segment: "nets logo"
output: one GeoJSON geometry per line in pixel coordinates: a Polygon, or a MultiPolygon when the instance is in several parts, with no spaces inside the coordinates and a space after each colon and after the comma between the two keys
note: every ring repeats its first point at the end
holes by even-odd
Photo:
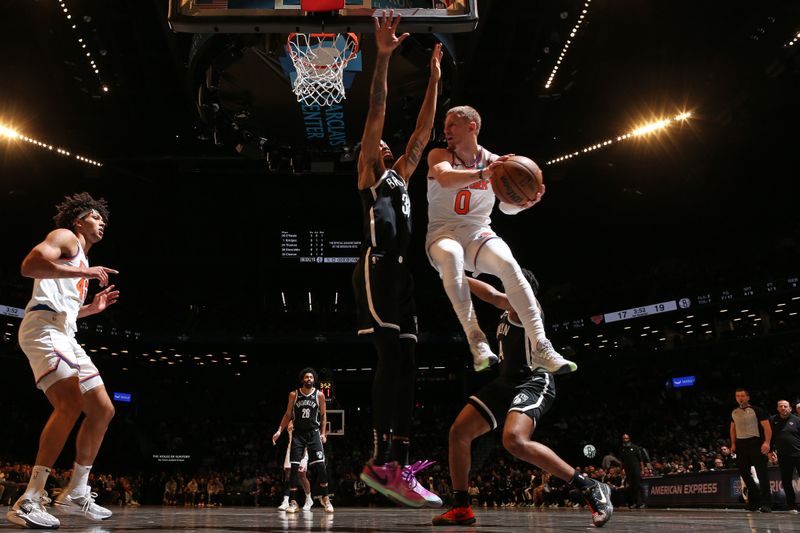
{"type": "Polygon", "coordinates": [[[520,404],[528,400],[528,396],[527,395],[523,393],[519,393],[519,394],[515,396],[513,400],[513,404],[516,405],[520,404]]]}

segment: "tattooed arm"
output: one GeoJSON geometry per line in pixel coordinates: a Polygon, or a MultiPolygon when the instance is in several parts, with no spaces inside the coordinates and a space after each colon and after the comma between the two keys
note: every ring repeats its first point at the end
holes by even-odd
{"type": "Polygon", "coordinates": [[[441,43],[437,43],[432,54],[430,66],[431,72],[423,103],[418,116],[415,130],[412,134],[407,145],[404,155],[399,158],[393,167],[397,172],[407,183],[415,170],[429,141],[434,122],[436,107],[438,87],[438,83],[441,76],[441,69],[442,47],[441,43]]]}

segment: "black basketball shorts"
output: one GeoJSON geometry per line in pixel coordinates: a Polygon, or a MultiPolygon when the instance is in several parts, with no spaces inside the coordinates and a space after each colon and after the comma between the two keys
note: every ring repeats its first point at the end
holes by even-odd
{"type": "Polygon", "coordinates": [[[353,276],[353,282],[358,318],[358,334],[370,334],[375,332],[377,328],[393,329],[399,332],[401,338],[410,338],[416,341],[418,331],[416,309],[413,293],[414,288],[412,276],[400,258],[395,255],[384,254],[367,249],[363,253],[356,266],[353,276]]]}
{"type": "Polygon", "coordinates": [[[290,455],[290,465],[300,464],[306,449],[308,450],[308,460],[309,470],[311,465],[325,461],[324,450],[319,429],[312,429],[314,430],[302,431],[294,430],[292,437],[290,455]]]}
{"type": "Polygon", "coordinates": [[[554,402],[556,394],[554,379],[551,373],[545,372],[538,372],[521,378],[501,376],[490,382],[477,393],[469,398],[468,402],[486,419],[492,429],[502,426],[509,411],[516,411],[524,413],[538,423],[542,415],[548,411],[554,402]]]}

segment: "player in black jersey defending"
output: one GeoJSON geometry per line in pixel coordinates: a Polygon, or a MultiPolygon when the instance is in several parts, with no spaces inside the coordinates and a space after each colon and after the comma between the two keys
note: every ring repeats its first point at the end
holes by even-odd
{"type": "Polygon", "coordinates": [[[372,392],[374,444],[373,455],[360,476],[366,484],[395,501],[411,507],[441,506],[441,500],[416,481],[415,474],[426,461],[407,466],[411,432],[416,367],[414,353],[417,331],[416,311],[413,296],[413,282],[404,261],[411,231],[411,208],[407,189],[408,181],[416,168],[430,139],[434,121],[438,82],[440,77],[441,43],[434,47],[430,63],[430,77],[415,129],[402,156],[395,161],[389,148],[381,139],[386,109],[387,73],[391,54],[408,36],[394,34],[401,19],[385,12],[381,20],[375,19],[377,55],[370,93],[369,109],[363,134],[358,162],[358,188],[362,203],[364,234],[361,255],[354,272],[353,283],[358,310],[359,334],[370,334],[378,356],[372,392]]]}
{"type": "MultiPolygon", "coordinates": [[[[467,491],[469,470],[471,465],[470,446],[474,439],[502,425],[503,430],[502,440],[505,448],[514,456],[537,466],[568,483],[580,491],[592,510],[594,526],[601,527],[610,519],[613,511],[608,485],[583,476],[565,462],[550,448],[532,439],[534,431],[543,414],[550,408],[555,398],[555,387],[553,374],[534,366],[530,341],[526,336],[523,326],[505,294],[488,284],[473,278],[468,278],[470,289],[477,297],[505,311],[499,324],[497,336],[499,345],[500,375],[469,399],[451,427],[449,435],[449,462],[453,491],[453,507],[444,514],[434,517],[433,525],[466,525],[474,523],[476,519],[470,505],[467,491]]],[[[523,273],[535,293],[539,286],[531,271],[523,269],[523,273]]]]}
{"type": "Polygon", "coordinates": [[[311,482],[319,486],[321,493],[320,501],[325,511],[331,513],[335,511],[328,497],[328,485],[323,444],[326,442],[327,421],[326,416],[326,401],[323,393],[314,387],[317,381],[317,375],[313,368],[305,368],[299,374],[301,387],[289,394],[287,409],[272,439],[274,445],[291,420],[294,428],[292,436],[290,454],[290,504],[286,511],[291,513],[298,512],[297,496],[299,485],[298,470],[305,451],[308,451],[308,469],[311,474],[311,482]]]}

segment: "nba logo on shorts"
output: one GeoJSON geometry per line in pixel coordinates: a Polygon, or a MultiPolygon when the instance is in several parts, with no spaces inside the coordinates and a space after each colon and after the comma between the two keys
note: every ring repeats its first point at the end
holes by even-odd
{"type": "Polygon", "coordinates": [[[526,394],[522,393],[521,393],[517,395],[516,395],[513,400],[513,404],[516,405],[525,402],[528,398],[526,394]]]}

